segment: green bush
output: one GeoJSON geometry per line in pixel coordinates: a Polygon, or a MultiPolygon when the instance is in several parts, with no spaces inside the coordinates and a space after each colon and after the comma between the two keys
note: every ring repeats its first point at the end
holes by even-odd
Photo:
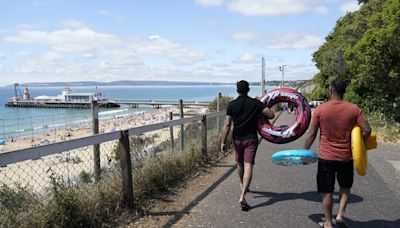
{"type": "Polygon", "coordinates": [[[202,162],[200,154],[201,150],[199,143],[187,142],[185,151],[168,151],[155,156],[144,157],[141,162],[142,166],[133,170],[135,193],[137,200],[145,200],[146,197],[153,196],[165,192],[186,176],[194,171],[202,162]]]}
{"type": "Polygon", "coordinates": [[[91,174],[84,171],[80,172],[79,176],[79,180],[81,183],[88,184],[92,182],[92,176],[91,174]]]}
{"type": "Polygon", "coordinates": [[[59,182],[57,178],[54,175],[50,176],[52,185],[50,191],[50,199],[47,206],[47,210],[43,211],[42,224],[47,225],[65,227],[75,227],[82,226],[82,224],[85,224],[85,219],[79,211],[78,201],[79,197],[79,193],[72,188],[67,188],[65,183],[63,181],[59,182]]]}
{"type": "MultiPolygon", "coordinates": [[[[234,99],[233,98],[229,96],[221,96],[220,103],[220,110],[226,110],[227,107],[230,101],[234,99]]],[[[218,96],[213,99],[209,106],[209,110],[210,112],[214,112],[217,111],[217,102],[218,96]]]]}
{"type": "Polygon", "coordinates": [[[36,198],[29,189],[24,188],[18,185],[13,189],[5,185],[0,187],[0,226],[11,227],[9,226],[14,226],[18,223],[19,213],[24,212],[29,205],[38,203],[36,198]]]}
{"type": "MultiPolygon", "coordinates": [[[[147,155],[148,151],[145,151],[146,147],[151,146],[153,146],[159,136],[155,134],[149,136],[145,135],[135,136],[130,136],[129,139],[129,144],[131,155],[131,156],[134,160],[135,165],[140,166],[141,163],[139,158],[143,156],[143,155],[147,155]]],[[[118,142],[114,147],[112,151],[113,156],[112,156],[115,160],[119,160],[120,156],[120,145],[118,142]]],[[[159,146],[156,146],[151,153],[155,153],[160,151],[160,150],[159,146]]]]}

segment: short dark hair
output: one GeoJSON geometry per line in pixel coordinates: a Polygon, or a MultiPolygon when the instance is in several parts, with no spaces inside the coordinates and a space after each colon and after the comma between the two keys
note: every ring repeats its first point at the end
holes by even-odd
{"type": "Polygon", "coordinates": [[[243,80],[242,80],[238,82],[237,83],[237,92],[240,94],[246,94],[248,93],[250,89],[249,87],[249,83],[247,81],[243,80]]]}
{"type": "Polygon", "coordinates": [[[347,86],[345,82],[339,79],[337,79],[333,80],[330,84],[331,87],[337,94],[338,95],[342,97],[343,97],[344,94],[346,90],[346,86],[347,86]]]}

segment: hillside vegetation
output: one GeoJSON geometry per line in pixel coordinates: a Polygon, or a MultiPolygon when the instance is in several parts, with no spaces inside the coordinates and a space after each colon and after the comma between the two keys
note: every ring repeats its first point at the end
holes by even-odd
{"type": "Polygon", "coordinates": [[[347,14],[338,20],[331,33],[325,38],[325,42],[313,55],[313,59],[320,72],[313,77],[313,81],[316,86],[310,97],[315,100],[325,100],[328,96],[327,92],[330,81],[336,77],[343,79],[349,84],[345,95],[345,99],[358,104],[368,113],[377,113],[382,114],[385,118],[399,122],[400,114],[400,6],[400,0],[364,0],[359,10],[347,14]]]}

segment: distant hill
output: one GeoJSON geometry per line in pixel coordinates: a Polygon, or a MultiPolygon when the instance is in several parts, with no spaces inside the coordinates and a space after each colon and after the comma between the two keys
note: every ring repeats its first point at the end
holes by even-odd
{"type": "MultiPolygon", "coordinates": [[[[142,81],[124,80],[119,81],[106,82],[90,81],[65,82],[50,82],[46,83],[42,82],[20,83],[20,86],[25,87],[52,87],[50,86],[59,87],[85,86],[124,86],[147,85],[165,85],[169,86],[180,85],[235,85],[236,83],[207,82],[193,82],[171,81],[142,81]]],[[[293,87],[297,88],[309,81],[310,80],[299,80],[295,81],[285,81],[284,84],[285,87],[293,87]]],[[[280,86],[282,82],[277,80],[275,81],[267,81],[266,84],[268,86],[280,86]]],[[[261,85],[261,82],[250,82],[251,85],[261,85]]],[[[6,85],[9,87],[14,85],[6,85]]]]}
{"type": "MultiPolygon", "coordinates": [[[[27,87],[41,87],[56,86],[60,87],[65,86],[65,87],[74,86],[123,86],[146,85],[200,85],[229,85],[234,83],[229,83],[207,82],[192,82],[170,81],[139,81],[123,80],[121,81],[104,82],[90,81],[65,82],[50,82],[46,83],[40,82],[24,83],[20,83],[20,86],[27,87]]],[[[6,85],[9,86],[15,86],[13,85],[6,85]]]]}

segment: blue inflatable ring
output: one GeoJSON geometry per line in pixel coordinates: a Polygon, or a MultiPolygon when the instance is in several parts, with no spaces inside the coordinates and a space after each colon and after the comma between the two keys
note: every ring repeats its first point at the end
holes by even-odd
{"type": "Polygon", "coordinates": [[[274,163],[279,165],[286,166],[305,165],[315,163],[318,159],[318,157],[316,153],[310,150],[285,150],[283,151],[275,152],[272,156],[271,158],[274,163]]]}

